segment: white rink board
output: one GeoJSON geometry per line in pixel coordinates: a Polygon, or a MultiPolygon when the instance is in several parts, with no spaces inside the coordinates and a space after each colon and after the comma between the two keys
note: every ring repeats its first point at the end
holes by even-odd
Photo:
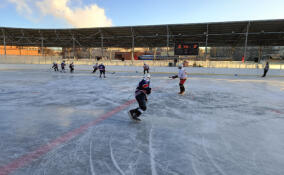
{"type": "MultiPolygon", "coordinates": [[[[259,76],[263,74],[263,69],[240,69],[234,68],[236,69],[230,68],[209,68],[189,67],[185,67],[186,71],[190,74],[194,74],[215,75],[248,75],[259,76]]],[[[53,65],[46,65],[38,64],[40,65],[32,64],[0,64],[0,70],[31,70],[29,69],[38,70],[52,70],[51,67],[53,65]]],[[[109,71],[135,72],[143,72],[143,68],[142,67],[130,66],[106,66],[106,70],[109,71]]],[[[175,73],[178,71],[177,67],[150,67],[150,72],[155,73],[175,73]]],[[[267,75],[270,76],[284,76],[284,70],[282,69],[270,69],[267,75]]],[[[91,65],[75,65],[75,72],[76,70],[83,71],[92,71],[92,68],[93,69],[91,65]]],[[[66,65],[67,69],[68,71],[68,65],[67,67],[66,65]]],[[[59,64],[59,68],[60,70],[60,66],[59,64]]]]}

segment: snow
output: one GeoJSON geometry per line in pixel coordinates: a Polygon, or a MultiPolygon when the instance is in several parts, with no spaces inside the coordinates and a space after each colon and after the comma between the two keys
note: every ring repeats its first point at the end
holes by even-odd
{"type": "MultiPolygon", "coordinates": [[[[284,79],[280,77],[238,76],[221,75],[217,76],[207,75],[190,75],[185,85],[187,93],[183,96],[178,96],[178,80],[171,80],[167,78],[170,74],[157,74],[152,74],[151,85],[156,89],[149,97],[148,108],[141,118],[143,122],[137,123],[132,122],[126,114],[129,109],[137,107],[135,103],[90,127],[84,132],[77,135],[72,139],[61,144],[46,153],[11,172],[12,175],[37,174],[51,175],[56,174],[123,174],[127,175],[138,174],[194,174],[198,175],[217,174],[237,175],[241,174],[260,175],[280,175],[284,174],[283,164],[284,160],[284,95],[284,79]]],[[[45,69],[26,67],[25,69],[5,70],[0,70],[0,168],[33,151],[44,145],[49,144],[57,138],[97,119],[101,116],[130,100],[134,99],[134,90],[142,76],[141,72],[116,72],[115,74],[107,73],[107,79],[101,79],[96,75],[84,70],[75,70],[75,74],[55,72],[45,69]]]]}

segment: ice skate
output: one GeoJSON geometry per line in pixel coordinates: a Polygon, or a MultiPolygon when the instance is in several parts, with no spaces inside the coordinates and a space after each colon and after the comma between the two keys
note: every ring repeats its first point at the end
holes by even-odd
{"type": "Polygon", "coordinates": [[[142,120],[137,117],[133,117],[133,121],[140,122],[142,120]]]}
{"type": "Polygon", "coordinates": [[[136,114],[134,110],[130,110],[128,113],[130,119],[137,122],[141,121],[141,118],[140,120],[137,116],[136,118],[136,114]]]}

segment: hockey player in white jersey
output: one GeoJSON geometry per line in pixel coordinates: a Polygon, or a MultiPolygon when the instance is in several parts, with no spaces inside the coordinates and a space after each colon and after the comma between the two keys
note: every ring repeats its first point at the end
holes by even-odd
{"type": "Polygon", "coordinates": [[[175,78],[179,78],[180,80],[179,84],[180,88],[180,90],[179,94],[183,95],[185,93],[185,89],[184,84],[186,82],[187,78],[187,74],[185,70],[182,65],[181,63],[178,67],[179,70],[178,75],[171,76],[170,78],[175,79],[175,78]]]}

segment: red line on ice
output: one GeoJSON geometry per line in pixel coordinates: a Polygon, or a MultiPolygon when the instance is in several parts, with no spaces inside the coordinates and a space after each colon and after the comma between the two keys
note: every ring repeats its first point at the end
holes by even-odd
{"type": "Polygon", "coordinates": [[[127,102],[122,105],[117,107],[111,111],[101,116],[95,120],[86,124],[63,135],[52,141],[47,144],[40,147],[36,150],[30,153],[28,153],[7,164],[2,167],[0,167],[0,175],[7,175],[16,170],[28,164],[37,159],[46,153],[50,151],[56,147],[70,140],[76,136],[84,132],[91,127],[103,121],[108,118],[124,109],[136,101],[134,99],[127,102]]]}
{"type": "Polygon", "coordinates": [[[282,112],[278,110],[271,110],[274,112],[278,114],[284,114],[284,112],[282,112]]]}

